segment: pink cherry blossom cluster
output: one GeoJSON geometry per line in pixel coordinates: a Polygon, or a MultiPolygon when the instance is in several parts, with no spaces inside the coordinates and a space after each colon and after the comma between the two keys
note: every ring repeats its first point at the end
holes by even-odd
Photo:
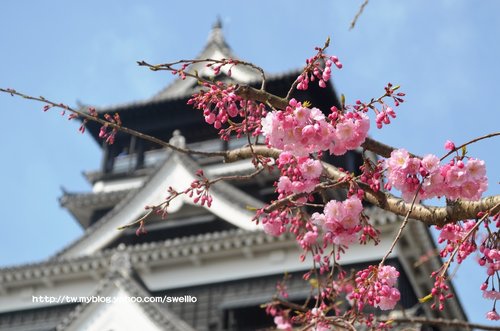
{"type": "Polygon", "coordinates": [[[206,178],[202,169],[198,169],[196,172],[196,176],[200,179],[194,179],[189,188],[188,188],[183,192],[193,199],[193,203],[198,203],[202,206],[206,205],[207,207],[211,207],[213,199],[209,192],[210,181],[207,177],[206,178]]]}
{"type": "Polygon", "coordinates": [[[376,116],[376,124],[378,129],[382,128],[384,124],[390,124],[390,118],[396,118],[396,114],[392,108],[384,104],[381,112],[380,110],[376,116]]]}
{"type": "MultiPolygon", "coordinates": [[[[479,260],[479,264],[487,268],[487,273],[488,277],[493,277],[495,274],[500,272],[500,248],[489,248],[481,244],[480,249],[482,256],[479,260]]],[[[500,293],[499,295],[497,299],[500,299],[500,293]]],[[[498,247],[500,245],[494,244],[498,247]]]]}
{"type": "Polygon", "coordinates": [[[316,331],[330,331],[331,329],[330,323],[327,321],[325,312],[326,308],[323,303],[323,306],[312,308],[310,311],[307,317],[307,322],[313,325],[314,325],[311,329],[311,330],[316,331]]]}
{"type": "Polygon", "coordinates": [[[230,78],[232,74],[232,68],[240,63],[238,60],[234,59],[222,59],[220,60],[207,63],[206,66],[207,67],[211,68],[214,72],[215,75],[219,75],[223,66],[230,65],[230,67],[227,73],[227,74],[230,78]]]}
{"type": "MultiPolygon", "coordinates": [[[[53,108],[59,108],[63,110],[59,113],[63,117],[67,115],[68,120],[80,119],[81,121],[78,131],[83,134],[86,130],[86,126],[90,119],[84,115],[82,111],[76,111],[67,105],[63,103],[56,104],[51,102],[44,105],[42,109],[43,109],[44,113],[53,108]],[[70,112],[67,114],[68,110],[70,112]]],[[[106,138],[105,143],[110,145],[114,143],[115,138],[117,131],[116,127],[110,131],[112,132],[108,132],[108,124],[101,125],[99,136],[101,138],[106,138]]],[[[119,114],[115,112],[114,116],[107,114],[104,115],[105,120],[111,123],[121,126],[121,120],[119,114]]],[[[87,110],[90,117],[98,121],[98,113],[94,107],[88,107],[87,110]]],[[[19,93],[12,89],[7,89],[6,91],[10,92],[13,97],[14,93],[19,93]]],[[[41,101],[50,102],[43,97],[40,97],[41,101]]]]}
{"type": "Polygon", "coordinates": [[[368,116],[361,112],[341,112],[335,107],[331,108],[332,113],[328,116],[335,128],[332,137],[332,143],[329,148],[331,153],[335,155],[343,155],[349,150],[353,150],[359,147],[365,140],[368,134],[370,123],[368,116]]]}
{"type": "Polygon", "coordinates": [[[317,108],[309,108],[305,107],[294,99],[291,99],[289,105],[284,111],[277,111],[269,112],[266,117],[262,119],[262,133],[265,135],[267,144],[270,146],[291,152],[295,155],[299,156],[303,156],[323,150],[328,149],[330,145],[330,141],[326,137],[330,137],[334,129],[326,119],[325,115],[317,108]]]}
{"type": "Polygon", "coordinates": [[[264,104],[259,102],[255,102],[251,100],[242,100],[239,104],[240,110],[238,116],[242,119],[239,123],[234,121],[234,119],[231,121],[229,127],[222,129],[218,132],[222,140],[228,140],[230,136],[231,132],[235,132],[236,138],[240,138],[242,135],[247,133],[257,137],[260,133],[261,125],[261,121],[264,116],[268,113],[264,104]]]}
{"type": "Polygon", "coordinates": [[[208,89],[195,94],[188,100],[187,104],[193,105],[194,108],[202,110],[204,118],[206,123],[213,125],[215,129],[220,129],[219,133],[222,139],[228,140],[231,132],[234,130],[239,137],[242,133],[251,132],[254,136],[258,134],[261,123],[261,119],[267,114],[264,104],[248,100],[244,100],[234,92],[236,87],[231,85],[227,86],[222,82],[219,81],[214,83],[203,82],[202,85],[208,89]],[[237,124],[232,120],[237,117],[244,119],[241,123],[237,124]],[[222,129],[223,125],[227,123],[231,124],[228,129],[222,129]]]}
{"type": "Polygon", "coordinates": [[[291,322],[289,317],[288,316],[288,312],[281,309],[279,306],[272,303],[270,303],[266,305],[266,313],[271,316],[273,317],[274,324],[276,325],[276,329],[280,330],[284,330],[291,331],[292,329],[292,322],[291,322]]]}
{"type": "Polygon", "coordinates": [[[318,85],[323,88],[327,87],[326,86],[326,82],[330,79],[331,75],[331,68],[333,64],[339,69],[342,69],[342,64],[336,56],[329,56],[323,53],[323,49],[318,47],[315,49],[319,52],[316,55],[306,60],[306,67],[304,71],[297,79],[298,84],[297,85],[297,90],[307,90],[309,86],[309,82],[314,82],[312,81],[318,80],[318,85]]]}
{"type": "Polygon", "coordinates": [[[311,325],[307,330],[318,331],[326,331],[331,330],[331,323],[328,319],[327,314],[331,307],[323,302],[317,307],[315,307],[305,312],[298,312],[300,311],[291,312],[290,309],[284,310],[280,309],[280,307],[274,303],[267,304],[266,309],[266,313],[274,317],[273,320],[278,330],[286,330],[290,331],[293,330],[293,325],[311,325]]]}
{"type": "MultiPolygon", "coordinates": [[[[209,192],[209,190],[211,183],[209,179],[204,174],[203,169],[196,170],[196,176],[198,179],[193,180],[189,187],[182,191],[178,191],[174,188],[170,186],[168,189],[168,195],[163,202],[157,205],[145,206],[145,209],[155,213],[165,219],[168,215],[168,209],[172,201],[181,195],[186,195],[193,199],[193,203],[198,203],[202,206],[211,207],[213,199],[209,192]]],[[[142,220],[139,227],[136,232],[137,235],[146,233],[143,220],[142,220]]]]}
{"type": "Polygon", "coordinates": [[[446,300],[451,298],[454,296],[453,293],[450,293],[450,287],[446,281],[446,277],[442,275],[442,268],[439,270],[431,273],[431,277],[435,278],[432,290],[431,289],[431,294],[429,298],[434,298],[434,303],[430,305],[432,310],[437,308],[441,311],[445,310],[444,309],[445,303],[446,300]]]}
{"type": "Polygon", "coordinates": [[[477,260],[480,266],[486,267],[487,278],[480,288],[483,292],[483,298],[494,300],[493,310],[487,313],[487,318],[492,319],[496,318],[495,302],[500,299],[500,293],[496,290],[500,285],[497,278],[500,274],[500,247],[497,238],[498,231],[490,227],[491,222],[498,227],[498,221],[500,214],[496,214],[490,219],[486,218],[487,214],[480,212],[477,216],[477,220],[469,220],[462,223],[447,224],[440,228],[435,227],[441,231],[438,240],[438,244],[446,243],[445,247],[440,251],[440,257],[445,257],[450,256],[449,261],[437,271],[433,272],[432,277],[436,278],[431,295],[435,298],[435,303],[430,307],[435,308],[438,303],[440,310],[444,309],[444,301],[453,296],[449,291],[449,287],[445,282],[444,273],[452,258],[457,257],[457,263],[460,263],[473,253],[479,251],[480,256],[477,260]],[[478,249],[477,241],[479,236],[478,226],[482,221],[488,233],[495,235],[485,237],[478,249]]]}
{"type": "Polygon", "coordinates": [[[283,111],[279,111],[269,112],[266,117],[262,119],[262,133],[266,136],[266,141],[269,146],[288,151],[298,156],[304,156],[309,154],[327,150],[336,155],[342,155],[348,150],[354,149],[358,147],[365,141],[369,127],[369,119],[365,114],[357,112],[342,113],[336,107],[332,107],[332,113],[327,117],[318,108],[307,108],[293,98],[287,108],[283,111]]]}
{"type": "Polygon", "coordinates": [[[282,330],[291,331],[292,329],[292,325],[290,321],[287,317],[282,315],[277,315],[279,316],[275,316],[273,321],[276,325],[276,327],[278,330],[282,330]]]}
{"type": "Polygon", "coordinates": [[[395,86],[389,82],[385,88],[385,94],[377,99],[371,99],[371,102],[365,103],[360,100],[356,101],[355,105],[351,106],[346,106],[346,108],[356,111],[368,112],[370,109],[374,111],[376,116],[376,122],[377,128],[381,129],[384,124],[390,124],[392,118],[396,118],[396,114],[393,108],[388,105],[384,100],[386,98],[391,98],[393,102],[395,107],[398,107],[404,100],[405,93],[401,92],[396,92],[401,86],[395,86]],[[377,108],[377,104],[381,105],[381,108],[377,108]]]}
{"type": "Polygon", "coordinates": [[[486,314],[486,318],[490,320],[494,320],[495,321],[500,320],[500,315],[497,313],[495,308],[494,308],[486,314]]]}
{"type": "Polygon", "coordinates": [[[337,245],[347,246],[352,243],[357,239],[357,235],[362,229],[360,218],[363,208],[361,201],[357,196],[352,196],[342,202],[333,200],[329,201],[324,208],[323,213],[314,213],[311,217],[311,222],[324,231],[323,240],[326,243],[337,245]]]}
{"type": "Polygon", "coordinates": [[[500,292],[496,290],[496,289],[493,285],[491,289],[492,290],[488,290],[488,282],[484,282],[486,283],[481,284],[480,290],[481,289],[483,293],[483,297],[486,299],[495,300],[500,300],[500,292]]]}
{"type": "MultiPolygon", "coordinates": [[[[115,137],[118,131],[118,129],[116,128],[112,128],[109,132],[108,130],[108,126],[106,125],[102,125],[99,134],[99,138],[105,139],[105,142],[110,145],[114,143],[115,137]]],[[[122,124],[120,117],[118,113],[116,113],[112,116],[108,114],[104,114],[104,117],[108,122],[121,126],[122,124]]]]}
{"type": "MultiPolygon", "coordinates": [[[[263,229],[266,233],[273,236],[279,236],[287,231],[287,225],[290,224],[295,223],[299,220],[296,217],[292,216],[288,210],[274,210],[269,213],[264,215],[261,220],[263,229]]],[[[257,217],[263,213],[263,208],[257,212],[257,217]]]]}
{"type": "Polygon", "coordinates": [[[485,282],[481,286],[480,288],[483,292],[483,297],[486,299],[494,300],[493,309],[486,314],[487,319],[492,320],[500,320],[500,316],[496,311],[496,302],[500,300],[500,283],[499,279],[500,273],[500,249],[497,240],[489,240],[492,238],[487,238],[484,243],[480,246],[479,250],[482,256],[479,260],[479,264],[486,267],[488,276],[485,282]]]}
{"type": "Polygon", "coordinates": [[[439,158],[431,154],[427,155],[421,159],[412,156],[404,149],[393,150],[390,158],[386,160],[387,174],[388,181],[386,188],[394,187],[402,192],[402,196],[407,202],[412,200],[419,187],[418,200],[429,198],[445,196],[451,200],[461,199],[468,200],[478,200],[487,188],[487,181],[485,165],[484,161],[473,158],[469,158],[465,163],[463,159],[453,159],[448,163],[441,166],[439,158]]]}
{"type": "Polygon", "coordinates": [[[469,255],[477,250],[476,240],[476,232],[472,233],[468,233],[474,228],[476,221],[470,220],[465,222],[462,224],[456,223],[444,225],[442,228],[436,226],[436,230],[440,230],[440,234],[438,238],[438,243],[440,244],[446,241],[446,245],[440,252],[440,256],[444,258],[456,251],[457,262],[460,263],[466,259],[469,255]]]}
{"type": "MultiPolygon", "coordinates": [[[[260,220],[263,226],[263,230],[267,233],[273,236],[279,236],[285,232],[289,232],[293,234],[305,252],[311,252],[315,261],[318,265],[320,273],[328,272],[331,269],[330,260],[332,252],[325,248],[333,244],[337,249],[336,260],[340,259],[340,254],[344,252],[351,244],[357,241],[365,245],[369,239],[378,242],[378,236],[379,232],[370,225],[362,214],[363,207],[360,198],[356,195],[351,195],[347,200],[341,201],[330,200],[325,206],[322,213],[315,212],[309,220],[305,220],[299,213],[293,213],[289,207],[274,210],[268,213],[264,213],[264,209],[259,210],[257,217],[263,215],[260,220]]],[[[305,259],[306,253],[300,256],[303,261],[305,259]]],[[[307,201],[304,197],[303,204],[307,201]]]]}
{"type": "Polygon", "coordinates": [[[213,125],[216,129],[220,129],[224,123],[226,123],[230,117],[234,117],[238,115],[239,111],[239,104],[242,99],[234,93],[235,86],[225,86],[225,84],[219,81],[214,84],[204,83],[202,84],[209,90],[202,90],[198,93],[194,94],[192,98],[188,100],[187,104],[193,105],[195,108],[203,110],[203,115],[207,124],[213,125]]]}
{"type": "Polygon", "coordinates": [[[365,158],[364,164],[360,168],[362,173],[360,177],[360,181],[369,185],[371,189],[375,192],[379,192],[382,182],[382,175],[384,166],[382,160],[379,160],[375,165],[369,160],[365,158]]]}
{"type": "Polygon", "coordinates": [[[349,298],[355,302],[359,311],[361,311],[366,304],[385,310],[393,309],[400,298],[400,292],[395,286],[400,273],[393,266],[369,266],[368,268],[357,272],[355,281],[357,286],[350,295],[349,298]]]}
{"type": "Polygon", "coordinates": [[[277,164],[282,176],[279,179],[277,185],[277,191],[279,194],[278,199],[281,199],[291,194],[298,193],[309,193],[313,191],[315,185],[319,183],[319,178],[323,170],[321,162],[310,158],[306,156],[299,157],[295,157],[289,152],[282,152],[277,160],[277,164]]]}

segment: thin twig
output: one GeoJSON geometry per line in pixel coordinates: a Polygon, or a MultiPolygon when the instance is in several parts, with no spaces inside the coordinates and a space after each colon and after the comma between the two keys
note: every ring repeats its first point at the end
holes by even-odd
{"type": "MultiPolygon", "coordinates": [[[[299,77],[304,73],[309,71],[314,67],[315,63],[313,60],[312,62],[307,65],[302,71],[302,72],[292,84],[285,98],[286,100],[290,100],[292,94],[296,86],[298,85],[299,81],[299,77]]],[[[321,47],[321,51],[317,51],[319,55],[319,52],[323,52],[329,47],[330,39],[329,37],[328,37],[324,45],[322,49],[321,47]]]]}
{"type": "Polygon", "coordinates": [[[494,132],[471,140],[457,147],[450,151],[439,160],[442,161],[448,157],[448,156],[461,149],[464,147],[481,140],[486,139],[497,136],[500,136],[500,132],[494,132]]]}
{"type": "Polygon", "coordinates": [[[220,181],[242,181],[249,180],[261,173],[264,169],[265,168],[259,168],[250,174],[246,175],[240,175],[222,176],[209,181],[209,185],[215,184],[216,183],[220,181]]]}
{"type": "MultiPolygon", "coordinates": [[[[494,214],[500,212],[500,207],[497,206],[500,201],[500,195],[490,196],[477,201],[466,201],[458,200],[452,205],[444,207],[435,207],[418,204],[410,209],[411,205],[399,198],[387,192],[375,192],[365,183],[358,182],[359,186],[365,191],[365,200],[381,208],[401,216],[405,216],[409,210],[413,209],[409,217],[419,220],[428,225],[442,225],[464,219],[474,218],[478,212],[489,210],[494,214]]],[[[186,154],[196,154],[210,156],[222,156],[226,162],[233,162],[238,160],[252,158],[255,154],[265,157],[278,158],[282,150],[261,145],[239,148],[234,150],[213,152],[198,151],[177,147],[154,137],[144,134],[73,109],[71,107],[53,102],[42,97],[32,97],[13,90],[0,88],[0,92],[19,96],[27,99],[39,101],[55,107],[70,111],[84,118],[135,136],[158,144],[186,154]]],[[[251,94],[255,101],[268,102],[280,108],[280,104],[289,104],[286,100],[275,96],[269,93],[248,87],[240,90],[241,86],[235,91],[246,91],[242,94],[251,94]]],[[[362,147],[377,154],[388,157],[395,148],[381,143],[368,137],[362,147]]],[[[339,179],[346,175],[330,164],[324,164],[330,178],[339,179]]]]}
{"type": "MultiPolygon", "coordinates": [[[[164,201],[158,204],[159,205],[150,206],[148,212],[144,215],[138,219],[127,224],[118,227],[117,230],[122,230],[136,226],[139,224],[146,222],[153,213],[162,209],[167,205],[174,199],[181,195],[187,194],[187,190],[175,193],[177,194],[170,196],[164,201]]],[[[221,181],[227,181],[236,180],[240,181],[249,180],[261,173],[265,168],[260,168],[250,174],[246,175],[242,175],[222,176],[209,181],[208,180],[207,187],[221,181]]]]}
{"type": "Polygon", "coordinates": [[[350,30],[352,30],[355,26],[357,22],[357,21],[363,12],[365,8],[369,1],[370,0],[365,0],[363,4],[360,7],[358,11],[352,21],[350,25],[350,30]]]}
{"type": "Polygon", "coordinates": [[[409,219],[409,216],[413,210],[417,198],[423,182],[421,182],[417,189],[412,201],[411,204],[410,208],[405,216],[405,217],[401,225],[398,230],[398,232],[391,245],[389,249],[384,256],[381,261],[379,265],[380,267],[384,265],[385,262],[388,257],[392,252],[395,246],[400,239],[402,235],[404,229],[408,223],[409,219]]]}
{"type": "Polygon", "coordinates": [[[174,66],[181,64],[211,63],[216,63],[224,65],[243,65],[252,68],[260,72],[261,78],[261,90],[264,90],[266,81],[265,71],[260,67],[250,62],[243,61],[231,59],[223,59],[220,60],[208,58],[207,59],[189,60],[180,60],[175,62],[159,64],[154,65],[150,64],[145,61],[137,61],[137,65],[147,67],[153,71],[157,71],[164,70],[176,72],[182,71],[185,76],[191,77],[205,82],[212,83],[212,81],[205,79],[201,77],[196,73],[192,74],[181,69],[176,69],[174,66]],[[228,63],[229,60],[235,61],[233,63],[228,63]]]}
{"type": "MultiPolygon", "coordinates": [[[[277,109],[285,109],[289,105],[289,101],[285,98],[282,98],[268,92],[256,89],[252,87],[248,86],[239,86],[234,92],[241,97],[245,99],[257,101],[268,104],[277,109]]],[[[376,154],[387,158],[390,157],[392,151],[396,150],[396,148],[385,144],[371,138],[367,137],[361,147],[365,149],[373,152],[376,154]]],[[[385,95],[377,99],[372,100],[369,104],[375,103],[382,99],[385,95]]],[[[420,156],[410,153],[410,156],[414,157],[418,157],[420,156]]]]}
{"type": "Polygon", "coordinates": [[[376,321],[383,322],[388,322],[396,324],[420,324],[440,326],[457,328],[462,329],[477,329],[491,331],[499,331],[500,327],[496,326],[492,326],[481,324],[464,321],[456,320],[443,319],[439,318],[417,317],[404,317],[398,318],[379,319],[376,321]]]}
{"type": "Polygon", "coordinates": [[[209,156],[225,156],[227,153],[222,151],[218,152],[210,152],[193,150],[176,146],[157,138],[123,126],[91,115],[75,109],[67,105],[55,102],[42,97],[33,97],[11,89],[6,89],[0,88],[0,92],[8,93],[9,94],[19,96],[25,99],[37,101],[44,103],[53,107],[59,108],[73,113],[83,119],[95,122],[108,127],[131,135],[141,139],[149,141],[163,147],[167,148],[186,154],[193,154],[209,156]]]}
{"type": "MultiPolygon", "coordinates": [[[[408,217],[421,221],[427,225],[437,225],[442,226],[448,223],[454,223],[459,220],[466,219],[475,218],[478,212],[489,210],[494,214],[500,212],[500,207],[496,205],[500,202],[500,195],[493,195],[477,201],[469,201],[457,200],[451,205],[444,207],[428,206],[416,203],[408,217]]],[[[376,206],[400,216],[405,216],[412,205],[406,202],[402,199],[388,192],[374,191],[367,184],[360,182],[356,182],[365,192],[364,199],[376,206]]],[[[250,158],[253,155],[248,147],[228,151],[225,158],[225,162],[234,162],[238,160],[250,158]]],[[[278,158],[282,150],[260,145],[253,147],[255,153],[265,157],[278,158]]],[[[343,178],[346,174],[340,171],[333,165],[327,163],[323,163],[326,174],[329,178],[336,180],[343,178]]],[[[317,190],[322,187],[316,187],[317,190]]]]}
{"type": "MultiPolygon", "coordinates": [[[[474,226],[466,233],[460,241],[460,242],[454,250],[448,259],[444,264],[441,273],[440,277],[444,277],[452,262],[455,256],[458,252],[460,247],[478,228],[484,221],[486,218],[491,216],[491,212],[489,211],[482,216],[480,220],[478,220],[474,226]]],[[[500,206],[500,203],[498,204],[492,208],[492,210],[500,206]]]]}

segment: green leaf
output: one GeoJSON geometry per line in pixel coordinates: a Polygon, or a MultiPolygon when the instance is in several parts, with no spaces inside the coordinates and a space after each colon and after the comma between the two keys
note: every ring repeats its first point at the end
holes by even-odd
{"type": "Polygon", "coordinates": [[[318,288],[319,284],[317,280],[318,279],[312,278],[309,281],[310,285],[315,288],[318,288]]]}
{"type": "Polygon", "coordinates": [[[419,298],[419,302],[422,303],[424,303],[430,301],[433,297],[433,295],[432,294],[428,294],[428,295],[422,298],[419,298]]]}

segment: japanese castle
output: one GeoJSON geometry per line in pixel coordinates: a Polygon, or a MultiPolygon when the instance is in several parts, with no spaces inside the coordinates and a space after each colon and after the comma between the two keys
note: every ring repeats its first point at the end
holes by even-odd
{"type": "MultiPolygon", "coordinates": [[[[260,207],[274,197],[273,183],[277,177],[263,172],[251,181],[220,182],[211,187],[213,202],[211,208],[205,208],[182,196],[170,203],[168,219],[154,216],[146,225],[147,234],[137,236],[134,228],[118,231],[118,227],[132,222],[145,214],[145,206],[164,202],[169,186],[182,191],[194,180],[196,169],[202,169],[208,177],[250,174],[253,170],[251,162],[246,160],[226,164],[218,157],[190,156],[162,148],[150,142],[118,132],[114,145],[103,144],[97,124],[88,123],[87,129],[98,144],[102,146],[102,165],[100,169],[86,172],[85,176],[92,186],[92,192],[64,192],[59,204],[70,212],[85,231],[83,235],[52,257],[40,262],[0,269],[0,330],[13,331],[86,330],[91,331],[154,330],[265,330],[273,327],[273,321],[260,306],[273,298],[277,281],[281,280],[285,272],[291,276],[287,284],[291,301],[302,303],[310,293],[310,285],[302,279],[302,274],[310,269],[310,264],[299,261],[301,250],[292,236],[273,237],[265,234],[252,221],[254,214],[250,207],[260,207]],[[149,303],[126,300],[107,302],[70,302],[72,298],[123,298],[157,296],[175,298],[184,302],[149,303]]],[[[246,140],[232,140],[226,143],[218,139],[216,130],[205,124],[200,111],[193,110],[186,102],[199,87],[195,81],[177,79],[149,99],[103,108],[95,107],[100,115],[118,113],[125,126],[161,139],[177,146],[206,151],[230,149],[246,145],[246,140]]],[[[467,320],[458,298],[450,299],[444,312],[431,311],[428,304],[420,304],[417,299],[429,294],[434,282],[428,276],[442,264],[428,228],[419,222],[411,222],[388,260],[401,274],[398,286],[402,296],[396,312],[391,313],[467,320]]],[[[362,268],[381,259],[389,247],[401,221],[399,217],[371,206],[367,211],[370,219],[381,231],[381,244],[369,247],[353,246],[341,260],[346,270],[362,268]]],[[[221,25],[218,21],[211,30],[206,44],[197,58],[202,59],[236,58],[224,38],[221,25]]],[[[339,104],[332,84],[323,89],[312,86],[309,90],[295,93],[294,98],[310,101],[315,107],[326,109],[339,104]]],[[[261,75],[253,69],[235,65],[230,76],[223,67],[216,79],[258,86],[261,75]]],[[[281,74],[267,75],[267,91],[283,97],[299,73],[298,69],[281,74]]],[[[330,161],[350,171],[356,172],[362,163],[360,152],[352,151],[330,161]]],[[[187,69],[206,77],[214,76],[212,71],[201,63],[192,65],[187,69]]],[[[419,326],[421,330],[443,330],[437,327],[419,326]]]]}

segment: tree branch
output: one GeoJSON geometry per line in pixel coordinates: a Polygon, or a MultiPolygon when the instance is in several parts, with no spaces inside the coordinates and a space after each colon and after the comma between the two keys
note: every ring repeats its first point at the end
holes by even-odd
{"type": "MultiPolygon", "coordinates": [[[[274,107],[280,109],[285,109],[289,105],[289,101],[287,99],[279,97],[263,90],[259,90],[249,86],[239,86],[235,91],[236,94],[245,99],[253,100],[272,105],[274,107]]],[[[390,157],[391,152],[397,149],[370,138],[368,136],[365,141],[361,146],[362,148],[366,149],[386,158],[390,157]]]]}
{"type": "Polygon", "coordinates": [[[460,328],[461,329],[476,329],[498,331],[500,330],[500,327],[468,322],[467,321],[451,320],[438,318],[418,317],[405,317],[403,318],[379,319],[376,321],[383,322],[389,322],[397,324],[420,324],[440,326],[460,328]]]}
{"type": "Polygon", "coordinates": [[[450,155],[466,146],[481,140],[486,139],[500,135],[500,132],[494,132],[471,140],[457,147],[450,151],[439,160],[442,161],[448,157],[450,155]]]}
{"type": "MultiPolygon", "coordinates": [[[[442,226],[448,223],[453,223],[459,220],[476,218],[478,213],[487,211],[491,209],[491,215],[494,215],[500,211],[500,195],[490,196],[477,201],[466,201],[458,200],[445,207],[428,206],[421,204],[415,204],[412,209],[411,204],[387,192],[374,192],[369,186],[362,182],[358,182],[359,186],[365,191],[365,200],[383,209],[401,216],[405,216],[411,210],[409,217],[423,222],[427,225],[433,225],[442,226]]],[[[228,151],[225,157],[225,162],[231,162],[252,157],[252,153],[249,147],[244,147],[232,151],[228,151]]],[[[252,147],[255,153],[265,157],[278,158],[281,151],[277,149],[261,145],[252,147]]],[[[331,164],[324,163],[325,171],[328,176],[333,179],[338,180],[342,179],[346,174],[340,171],[331,164]]]]}
{"type": "Polygon", "coordinates": [[[355,26],[359,18],[363,12],[365,7],[366,7],[369,1],[370,0],[365,0],[360,7],[358,11],[352,21],[350,25],[350,30],[352,30],[355,26]]]}
{"type": "Polygon", "coordinates": [[[79,118],[88,121],[92,121],[108,127],[136,137],[142,139],[149,141],[163,147],[187,154],[195,154],[209,156],[223,156],[227,153],[223,151],[219,152],[210,152],[193,150],[176,146],[157,138],[123,126],[89,114],[79,110],[77,110],[67,105],[49,100],[41,96],[39,97],[35,97],[28,95],[22,93],[12,89],[8,89],[0,88],[0,92],[8,93],[13,96],[18,96],[28,100],[39,101],[53,107],[59,108],[74,114],[79,118]]]}
{"type": "MultiPolygon", "coordinates": [[[[212,156],[223,156],[226,162],[233,162],[238,160],[251,158],[256,154],[266,157],[278,158],[281,150],[261,145],[241,148],[229,151],[209,152],[197,151],[175,146],[156,138],[88,114],[63,104],[59,104],[41,97],[34,97],[26,95],[11,89],[4,89],[0,88],[0,92],[6,93],[37,101],[72,112],[83,119],[93,121],[132,135],[158,144],[163,147],[170,148],[179,152],[189,154],[198,154],[212,156]]],[[[490,210],[490,214],[494,215],[500,212],[500,195],[495,195],[476,201],[463,201],[459,200],[445,207],[426,206],[422,204],[416,204],[408,217],[424,222],[428,225],[436,225],[440,226],[460,220],[475,218],[478,212],[484,212],[490,210]]],[[[366,184],[358,182],[359,186],[365,191],[365,200],[381,208],[404,217],[411,209],[411,204],[387,192],[375,192],[366,184]]],[[[288,101],[264,91],[245,86],[241,86],[236,89],[237,94],[257,101],[266,102],[278,108],[286,108],[288,101]]],[[[395,148],[384,144],[372,139],[367,138],[362,147],[382,156],[388,157],[395,148]]],[[[330,178],[337,180],[342,179],[345,174],[332,165],[325,163],[325,171],[330,178]]]]}

